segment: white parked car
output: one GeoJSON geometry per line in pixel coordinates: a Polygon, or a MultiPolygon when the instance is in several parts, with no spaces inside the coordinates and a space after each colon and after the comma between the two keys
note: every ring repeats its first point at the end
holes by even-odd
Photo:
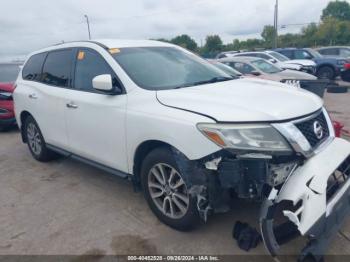
{"type": "Polygon", "coordinates": [[[200,217],[205,221],[211,213],[226,210],[232,195],[249,200],[259,200],[263,202],[260,220],[261,232],[266,246],[272,255],[278,254],[280,240],[276,227],[282,220],[274,220],[282,212],[285,221],[277,228],[283,228],[284,239],[295,235],[308,237],[312,240],[303,252],[321,251],[331,232],[338,230],[349,208],[350,182],[350,143],[335,137],[331,121],[320,99],[311,93],[298,89],[292,89],[280,83],[256,79],[234,79],[221,70],[186,50],[171,44],[152,41],[102,40],[97,42],[74,42],[57,45],[32,53],[20,73],[14,95],[16,117],[22,136],[34,158],[40,161],[48,161],[60,155],[65,155],[131,180],[135,186],[141,186],[151,209],[163,223],[180,230],[187,230],[198,224],[200,217]]]}
{"type": "Polygon", "coordinates": [[[218,57],[218,59],[227,57],[238,56],[245,56],[261,58],[267,60],[272,63],[276,64],[279,67],[283,69],[287,69],[301,71],[314,75],[316,72],[316,63],[310,60],[304,59],[294,59],[292,60],[285,56],[277,52],[268,50],[266,51],[243,52],[224,53],[226,55],[222,57],[218,57]]]}

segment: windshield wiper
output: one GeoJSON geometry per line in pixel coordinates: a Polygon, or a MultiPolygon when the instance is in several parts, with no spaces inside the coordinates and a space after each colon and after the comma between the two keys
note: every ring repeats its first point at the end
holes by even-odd
{"type": "Polygon", "coordinates": [[[237,79],[233,77],[213,77],[213,78],[206,80],[190,83],[178,86],[178,87],[173,88],[176,89],[187,87],[196,86],[206,84],[221,82],[237,79]]]}

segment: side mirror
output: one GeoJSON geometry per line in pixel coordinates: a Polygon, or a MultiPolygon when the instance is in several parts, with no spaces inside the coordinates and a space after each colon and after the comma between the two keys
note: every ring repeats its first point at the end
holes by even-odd
{"type": "Polygon", "coordinates": [[[93,88],[99,91],[107,92],[111,92],[113,90],[113,86],[112,77],[110,74],[102,74],[104,75],[99,75],[93,78],[92,83],[93,88]]]}
{"type": "Polygon", "coordinates": [[[277,60],[270,58],[272,59],[268,59],[269,62],[273,63],[277,63],[277,60]]]}
{"type": "Polygon", "coordinates": [[[261,73],[257,71],[253,71],[249,74],[256,76],[260,76],[261,74],[261,73]]]}

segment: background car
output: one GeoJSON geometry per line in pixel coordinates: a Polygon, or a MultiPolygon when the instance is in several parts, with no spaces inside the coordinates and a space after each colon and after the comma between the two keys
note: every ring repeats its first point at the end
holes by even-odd
{"type": "Polygon", "coordinates": [[[14,82],[16,79],[20,70],[20,65],[11,63],[4,63],[0,65],[0,131],[5,130],[15,125],[16,122],[14,112],[14,108],[13,99],[12,95],[14,90],[14,82]]]}
{"type": "MultiPolygon", "coordinates": [[[[316,50],[321,54],[324,56],[337,56],[346,59],[350,59],[350,47],[348,46],[332,46],[330,47],[325,47],[317,49],[316,50]]],[[[350,82],[350,70],[345,71],[341,73],[341,78],[345,81],[346,81],[350,82]]],[[[345,65],[349,70],[350,65],[349,64],[345,65]]]]}
{"type": "Polygon", "coordinates": [[[218,60],[223,63],[235,69],[243,74],[247,76],[260,78],[280,82],[294,86],[302,88],[315,94],[322,98],[327,87],[330,81],[318,80],[315,76],[303,72],[299,72],[294,70],[286,70],[282,69],[271,63],[263,59],[252,57],[229,57],[218,60]]]}
{"type": "Polygon", "coordinates": [[[226,73],[234,77],[240,77],[243,75],[238,71],[229,66],[215,60],[209,59],[207,61],[212,64],[218,68],[222,70],[226,73]]]}
{"type": "Polygon", "coordinates": [[[332,80],[339,76],[340,76],[350,70],[350,61],[346,59],[338,57],[329,57],[323,56],[317,51],[310,48],[282,48],[274,50],[286,56],[291,59],[306,59],[313,60],[317,66],[316,70],[316,74],[319,78],[332,80]]]}
{"type": "Polygon", "coordinates": [[[234,57],[229,57],[221,59],[219,61],[233,68],[238,71],[244,75],[248,75],[253,76],[264,79],[281,82],[288,79],[289,80],[295,79],[296,80],[316,80],[318,79],[314,76],[306,73],[293,70],[283,69],[269,62],[264,59],[253,57],[245,57],[247,56],[242,57],[232,56],[234,57]]]}
{"type": "Polygon", "coordinates": [[[316,49],[321,55],[326,56],[338,56],[344,58],[350,58],[350,47],[348,46],[332,46],[328,47],[324,47],[316,49]]]}
{"type": "Polygon", "coordinates": [[[263,51],[245,52],[223,53],[225,54],[221,58],[233,56],[245,56],[261,58],[266,60],[274,64],[283,69],[289,69],[293,70],[302,71],[311,74],[315,74],[316,72],[316,65],[314,61],[304,59],[292,60],[285,56],[279,53],[273,51],[267,50],[263,51]]]}

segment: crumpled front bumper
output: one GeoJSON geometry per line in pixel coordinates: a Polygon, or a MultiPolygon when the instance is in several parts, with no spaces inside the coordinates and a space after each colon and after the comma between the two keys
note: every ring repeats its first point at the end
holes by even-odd
{"type": "Polygon", "coordinates": [[[269,197],[264,201],[261,212],[260,221],[261,231],[266,248],[272,256],[277,256],[281,245],[285,243],[288,238],[287,233],[292,238],[299,235],[307,237],[310,240],[307,246],[302,250],[301,255],[305,257],[310,255],[315,257],[323,255],[332,235],[339,230],[343,221],[350,210],[350,179],[347,179],[350,174],[350,143],[340,138],[335,138],[329,145],[320,152],[306,161],[303,165],[297,168],[280,189],[273,188],[270,193],[269,197]],[[332,175],[342,176],[343,180],[339,187],[330,197],[329,192],[330,187],[329,180],[332,175]],[[280,225],[276,226],[277,222],[276,213],[277,209],[287,221],[284,225],[280,225]],[[277,232],[280,228],[282,232],[277,232]]]}

